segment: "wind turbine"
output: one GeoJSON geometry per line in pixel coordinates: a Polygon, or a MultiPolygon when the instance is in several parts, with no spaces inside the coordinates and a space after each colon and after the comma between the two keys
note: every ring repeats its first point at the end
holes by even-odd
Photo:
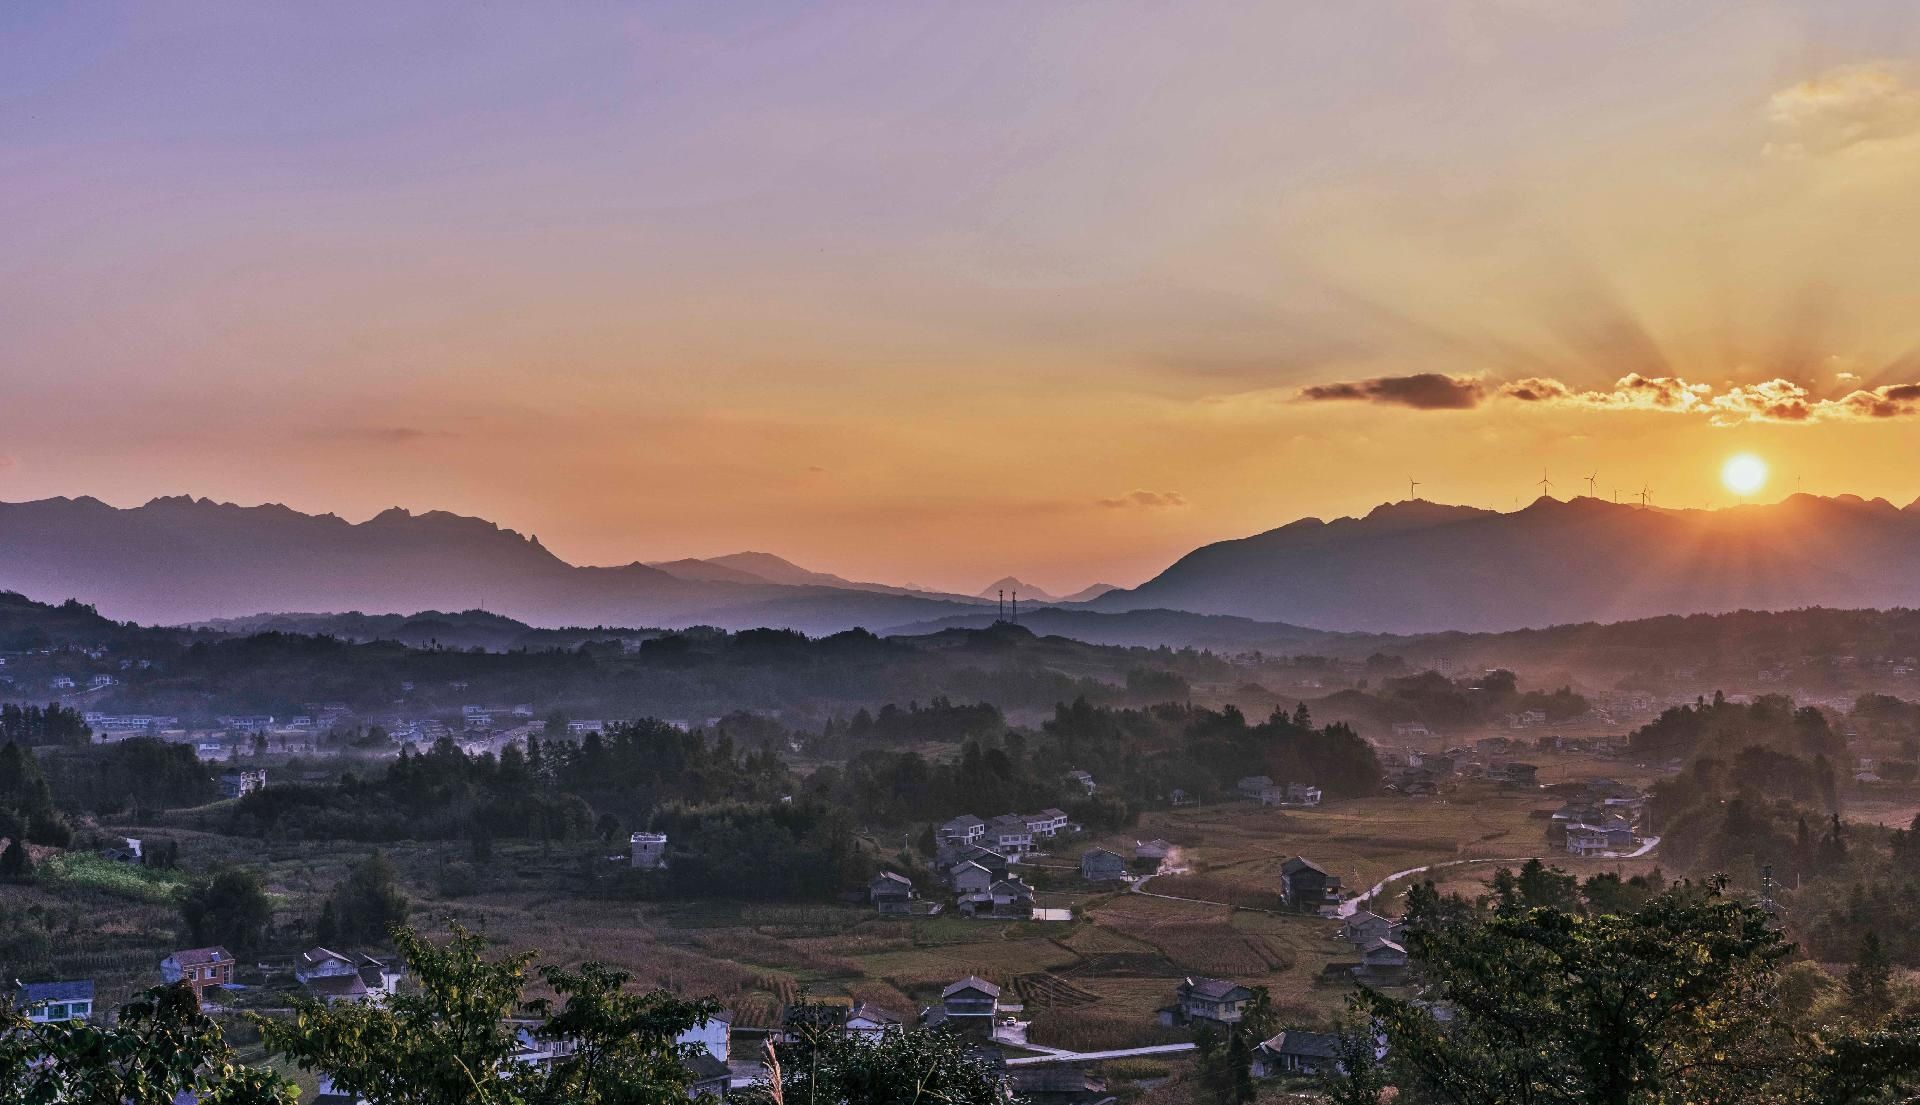
{"type": "Polygon", "coordinates": [[[1585,482],[1589,482],[1589,498],[1597,498],[1596,490],[1597,474],[1597,467],[1589,476],[1585,478],[1585,482]]]}
{"type": "Polygon", "coordinates": [[[1416,497],[1415,491],[1420,484],[1409,475],[1409,501],[1413,501],[1416,497]]]}
{"type": "Polygon", "coordinates": [[[1643,487],[1639,494],[1640,505],[1644,509],[1650,504],[1651,498],[1650,487],[1643,483],[1643,487]]]}
{"type": "Polygon", "coordinates": [[[1542,496],[1547,498],[1550,494],[1550,488],[1554,486],[1548,477],[1547,469],[1543,467],[1543,475],[1542,480],[1538,482],[1542,488],[1542,496]]]}

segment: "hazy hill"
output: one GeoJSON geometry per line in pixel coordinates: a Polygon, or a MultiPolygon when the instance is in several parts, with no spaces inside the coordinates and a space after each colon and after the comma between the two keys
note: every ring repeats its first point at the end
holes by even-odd
{"type": "Polygon", "coordinates": [[[943,600],[965,602],[978,602],[974,597],[926,590],[921,588],[851,580],[834,574],[810,570],[778,556],[762,552],[748,551],[676,564],[703,564],[722,571],[742,572],[764,581],[791,586],[812,586],[886,594],[937,598],[943,600]]]}
{"type": "Polygon", "coordinates": [[[1797,495],[1781,503],[1713,511],[1646,509],[1585,498],[1565,502],[1546,498],[1511,513],[1414,501],[1380,506],[1363,518],[1306,519],[1251,537],[1212,544],[1192,552],[1140,587],[1104,594],[1089,605],[1100,611],[1170,608],[1335,629],[1409,633],[1445,630],[1496,630],[1595,621],[1618,621],[1668,614],[1814,606],[1879,608],[1920,605],[1920,510],[1852,497],[1797,495]]]}
{"type": "Polygon", "coordinates": [[[988,585],[979,592],[977,597],[987,600],[994,600],[1004,592],[1009,601],[1016,597],[1023,601],[1031,601],[1035,603],[1049,603],[1067,601],[1060,597],[1052,595],[1040,588],[1024,582],[1013,576],[1007,576],[988,585]]]}
{"type": "Polygon", "coordinates": [[[244,507],[182,496],[156,499],[138,508],[120,509],[88,497],[0,505],[0,585],[43,600],[85,595],[107,617],[165,624],[292,610],[386,613],[483,608],[535,625],[682,625],[703,622],[731,628],[770,625],[823,633],[856,625],[932,618],[967,610],[970,603],[909,593],[875,593],[862,588],[685,578],[639,563],[614,568],[569,565],[532,538],[479,519],[438,512],[415,515],[395,507],[359,524],[329,514],[313,516],[278,505],[244,507]]]}

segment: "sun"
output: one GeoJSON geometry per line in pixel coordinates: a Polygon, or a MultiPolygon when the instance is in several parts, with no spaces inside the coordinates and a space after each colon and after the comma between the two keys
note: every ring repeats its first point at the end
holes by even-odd
{"type": "Polygon", "coordinates": [[[1737,495],[1748,496],[1757,492],[1765,485],[1768,475],[1768,467],[1762,459],[1750,453],[1742,453],[1730,457],[1722,467],[1721,477],[1726,488],[1737,495]]]}

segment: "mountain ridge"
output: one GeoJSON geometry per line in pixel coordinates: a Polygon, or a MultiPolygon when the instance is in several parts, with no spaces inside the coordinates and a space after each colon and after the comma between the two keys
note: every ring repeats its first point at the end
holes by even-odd
{"type": "Polygon", "coordinates": [[[1137,588],[1105,594],[1088,605],[1103,612],[1164,607],[1346,631],[1379,632],[1498,631],[1586,621],[1618,621],[1669,613],[1715,613],[1743,609],[1920,605],[1920,511],[1851,495],[1828,498],[1801,494],[1773,504],[1746,504],[1715,511],[1645,508],[1582,497],[1570,501],[1543,497],[1512,513],[1411,501],[1384,505],[1359,518],[1306,519],[1250,536],[1201,546],[1137,588]]]}

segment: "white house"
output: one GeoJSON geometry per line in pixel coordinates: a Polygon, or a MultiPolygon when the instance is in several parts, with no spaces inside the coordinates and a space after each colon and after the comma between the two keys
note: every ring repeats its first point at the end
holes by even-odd
{"type": "Polygon", "coordinates": [[[665,851],[668,841],[666,834],[653,832],[634,832],[630,838],[630,860],[632,868],[646,870],[658,870],[666,865],[665,851]]]}
{"type": "Polygon", "coordinates": [[[1016,859],[1033,850],[1033,835],[1024,818],[1014,815],[1001,815],[989,823],[985,835],[986,846],[1011,860],[1016,859]]]}
{"type": "Polygon", "coordinates": [[[730,1011],[722,1010],[696,1025],[682,1032],[677,1038],[677,1043],[683,1045],[697,1045],[703,1047],[714,1058],[724,1063],[730,1060],[730,1035],[732,1016],[730,1011]]]}
{"type": "Polygon", "coordinates": [[[40,1024],[90,1019],[93,1013],[94,985],[92,980],[22,983],[15,992],[13,1003],[15,1009],[22,1011],[30,1022],[40,1024]]]}
{"type": "Polygon", "coordinates": [[[1030,833],[1034,838],[1051,838],[1068,827],[1069,819],[1065,812],[1056,808],[1047,808],[1036,814],[1028,815],[1023,818],[1030,833]]]}
{"type": "Polygon", "coordinates": [[[979,841],[986,832],[988,827],[985,821],[971,814],[963,814],[951,819],[940,826],[938,833],[940,841],[956,845],[972,845],[979,841]]]}

